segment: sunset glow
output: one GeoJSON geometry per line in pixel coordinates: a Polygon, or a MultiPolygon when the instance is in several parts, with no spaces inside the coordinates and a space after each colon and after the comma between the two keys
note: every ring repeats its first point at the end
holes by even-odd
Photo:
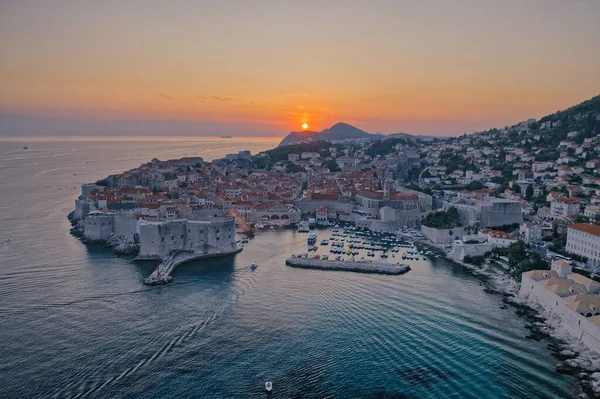
{"type": "Polygon", "coordinates": [[[305,130],[306,130],[310,127],[309,126],[307,123],[303,123],[302,125],[302,129],[305,130]]]}
{"type": "Polygon", "coordinates": [[[298,128],[298,120],[325,128],[342,120],[371,132],[402,132],[450,135],[491,127],[500,127],[532,117],[540,117],[591,97],[600,91],[600,54],[598,50],[600,1],[564,2],[493,2],[432,0],[427,7],[418,2],[350,2],[341,9],[333,3],[287,3],[276,7],[269,1],[239,3],[235,12],[224,2],[149,2],[140,17],[140,2],[81,2],[73,1],[33,2],[12,0],[0,4],[0,114],[33,115],[64,119],[127,120],[172,120],[197,123],[196,131],[235,130],[242,135],[283,135],[298,128]],[[306,29],[305,24],[289,24],[292,16],[296,21],[310,20],[315,29],[306,29]],[[506,29],[505,20],[511,20],[512,29],[506,29]]]}

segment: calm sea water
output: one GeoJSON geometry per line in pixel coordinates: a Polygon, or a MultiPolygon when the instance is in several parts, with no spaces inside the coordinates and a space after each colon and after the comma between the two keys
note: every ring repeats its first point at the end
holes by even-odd
{"type": "Polygon", "coordinates": [[[273,398],[565,398],[575,396],[574,379],[554,372],[556,362],[545,349],[546,344],[525,339],[524,320],[517,317],[512,309],[499,309],[500,297],[484,293],[480,282],[441,260],[414,262],[412,272],[398,277],[296,269],[284,266],[286,256],[306,249],[306,235],[292,231],[266,232],[253,239],[237,257],[200,261],[178,267],[173,285],[146,288],[141,281],[153,271],[154,263],[134,263],[100,247],[87,248],[69,234],[68,214],[82,182],[92,181],[152,159],[199,155],[209,160],[240,149],[262,150],[272,147],[273,142],[216,139],[190,142],[147,142],[143,144],[128,141],[30,142],[30,150],[21,150],[23,142],[0,142],[0,398],[186,398],[265,398],[264,381],[274,381],[273,398]],[[260,264],[256,272],[247,269],[251,261],[260,264]]]}

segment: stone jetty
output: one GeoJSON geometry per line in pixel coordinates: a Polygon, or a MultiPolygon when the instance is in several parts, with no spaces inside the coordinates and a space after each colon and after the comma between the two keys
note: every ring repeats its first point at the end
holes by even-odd
{"type": "Polygon", "coordinates": [[[411,270],[410,266],[406,264],[378,263],[379,262],[362,262],[343,261],[327,260],[298,258],[288,258],[286,261],[286,265],[293,267],[311,269],[325,270],[342,271],[349,271],[363,273],[370,273],[394,275],[403,274],[411,270]]]}
{"type": "Polygon", "coordinates": [[[151,275],[143,281],[147,285],[159,285],[166,284],[172,281],[171,273],[177,266],[187,262],[202,259],[226,256],[236,254],[242,251],[244,247],[240,246],[231,251],[220,253],[207,253],[200,254],[192,252],[181,251],[172,253],[171,255],[162,261],[151,275]]]}

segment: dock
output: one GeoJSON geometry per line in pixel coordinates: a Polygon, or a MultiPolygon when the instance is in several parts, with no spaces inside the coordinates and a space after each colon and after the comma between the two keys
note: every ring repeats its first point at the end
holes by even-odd
{"type": "Polygon", "coordinates": [[[202,253],[198,253],[183,251],[179,251],[170,255],[170,256],[163,260],[149,277],[144,280],[145,285],[159,285],[166,284],[172,281],[171,273],[178,265],[195,260],[226,256],[236,254],[242,251],[243,247],[241,246],[231,251],[210,254],[202,253]]]}
{"type": "Polygon", "coordinates": [[[411,270],[410,266],[406,264],[399,264],[376,262],[362,262],[342,261],[300,258],[288,258],[286,261],[286,265],[299,268],[323,270],[340,271],[346,271],[364,273],[369,273],[393,275],[397,275],[406,273],[411,270]]]}

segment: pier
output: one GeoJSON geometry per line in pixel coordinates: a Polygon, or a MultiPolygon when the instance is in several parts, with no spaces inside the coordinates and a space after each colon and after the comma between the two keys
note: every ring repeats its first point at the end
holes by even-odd
{"type": "Polygon", "coordinates": [[[410,266],[406,264],[397,264],[377,262],[362,262],[343,261],[327,260],[298,258],[288,258],[286,261],[286,265],[299,268],[324,270],[341,271],[347,271],[363,273],[369,273],[393,275],[397,275],[406,273],[411,270],[410,266]]]}
{"type": "Polygon", "coordinates": [[[179,251],[172,254],[167,258],[163,260],[149,277],[144,280],[145,285],[160,285],[169,283],[172,279],[171,274],[174,269],[181,264],[195,260],[226,256],[236,254],[242,251],[243,247],[240,246],[234,250],[227,252],[222,252],[210,254],[189,252],[185,251],[179,251]]]}

